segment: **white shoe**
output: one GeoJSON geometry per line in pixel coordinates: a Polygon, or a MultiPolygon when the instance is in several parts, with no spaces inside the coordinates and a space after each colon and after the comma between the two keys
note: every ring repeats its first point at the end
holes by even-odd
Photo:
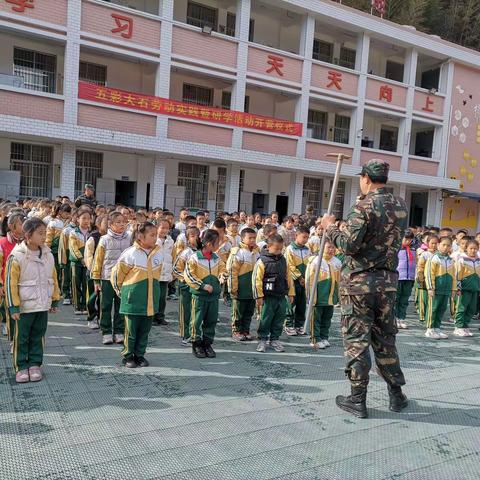
{"type": "Polygon", "coordinates": [[[433,329],[427,329],[425,333],[425,337],[433,339],[440,339],[440,337],[438,333],[433,329]]]}
{"type": "Polygon", "coordinates": [[[270,341],[270,346],[277,352],[284,352],[285,350],[284,346],[283,345],[280,341],[276,340],[272,341],[270,341]]]}
{"type": "Polygon", "coordinates": [[[453,334],[453,335],[461,337],[465,337],[469,336],[465,328],[455,328],[453,334]]]}
{"type": "Polygon", "coordinates": [[[260,340],[257,346],[256,351],[258,352],[265,353],[266,351],[267,344],[266,343],[264,340],[260,340]]]}
{"type": "Polygon", "coordinates": [[[286,335],[291,336],[297,336],[298,334],[296,329],[292,327],[285,327],[284,332],[285,330],[286,335]]]}
{"type": "Polygon", "coordinates": [[[87,324],[88,328],[95,330],[99,329],[99,325],[97,321],[95,320],[91,321],[88,321],[87,324]]]}
{"type": "Polygon", "coordinates": [[[436,329],[436,332],[440,339],[448,339],[448,335],[444,333],[439,329],[436,329]]]}
{"type": "Polygon", "coordinates": [[[303,327],[300,327],[295,329],[298,335],[302,335],[300,336],[306,335],[306,333],[303,327]]]}
{"type": "Polygon", "coordinates": [[[116,344],[123,344],[124,342],[124,335],[122,334],[117,334],[113,335],[113,342],[116,344]]]}
{"type": "Polygon", "coordinates": [[[326,346],[322,340],[321,341],[314,343],[310,343],[310,346],[316,350],[319,349],[325,349],[326,347],[326,346]]]}
{"type": "Polygon", "coordinates": [[[113,344],[113,336],[111,335],[103,335],[102,340],[102,344],[106,345],[110,345],[113,344]]]}
{"type": "Polygon", "coordinates": [[[331,346],[328,340],[326,339],[324,339],[323,342],[325,346],[326,348],[327,346],[327,348],[331,346]]]}
{"type": "Polygon", "coordinates": [[[398,320],[397,321],[397,327],[400,329],[408,329],[408,325],[404,322],[406,321],[398,320]]]}
{"type": "Polygon", "coordinates": [[[71,305],[71,300],[69,298],[65,298],[63,301],[63,305],[71,305]]]}
{"type": "Polygon", "coordinates": [[[81,310],[76,310],[75,308],[74,313],[76,315],[83,315],[83,311],[81,310]]]}
{"type": "Polygon", "coordinates": [[[467,336],[469,337],[473,337],[474,336],[470,329],[468,328],[466,328],[465,331],[467,332],[467,336]]]}

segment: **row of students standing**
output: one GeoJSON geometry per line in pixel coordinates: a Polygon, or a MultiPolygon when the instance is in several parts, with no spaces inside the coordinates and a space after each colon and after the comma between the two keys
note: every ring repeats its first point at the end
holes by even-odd
{"type": "MultiPolygon", "coordinates": [[[[39,283],[34,295],[43,295],[44,302],[37,302],[45,314],[60,299],[59,282],[62,288],[65,304],[70,304],[70,291],[75,313],[88,315],[88,325],[95,329],[98,314],[103,344],[124,343],[123,362],[129,368],[148,365],[145,354],[151,324],[164,316],[167,287],[174,275],[180,282],[181,307],[180,322],[184,344],[192,344],[193,353],[200,357],[214,357],[213,343],[218,315],[218,303],[222,287],[232,296],[232,333],[236,339],[250,341],[254,338],[250,331],[253,312],[259,312],[258,349],[270,347],[283,352],[283,346],[279,341],[286,315],[304,320],[304,298],[288,310],[286,297],[293,303],[295,296],[293,272],[300,294],[305,294],[306,265],[313,258],[306,244],[309,240],[308,229],[297,229],[295,244],[286,247],[283,237],[277,234],[277,225],[265,225],[262,252],[256,245],[257,230],[246,226],[238,235],[238,224],[231,218],[227,225],[221,218],[214,221],[212,229],[206,229],[195,217],[196,227],[186,228],[184,238],[178,238],[176,244],[168,234],[172,224],[159,217],[156,225],[137,218],[130,224],[120,211],[98,215],[92,230],[93,211],[88,207],[74,209],[67,204],[56,206],[48,219],[31,218],[33,226],[11,215],[6,222],[11,233],[5,237],[13,246],[24,237],[28,259],[37,257],[45,263],[42,277],[48,280],[45,285],[39,283]],[[300,249],[300,264],[295,254],[295,249],[300,249]]],[[[43,353],[41,338],[45,332],[43,314],[32,317],[37,330],[29,328],[33,338],[33,364],[28,363],[30,338],[20,329],[14,349],[18,382],[41,380],[40,358],[43,353]]],[[[38,313],[22,306],[25,302],[23,283],[16,278],[14,265],[11,276],[7,275],[8,289],[6,311],[16,315],[38,313]]],[[[13,266],[22,254],[19,249],[17,256],[11,255],[13,266]]],[[[324,294],[320,292],[318,306],[323,306],[324,294]]],[[[312,323],[312,345],[316,345],[314,330],[312,323]]],[[[330,293],[337,284],[336,279],[328,289],[330,293]]],[[[333,272],[327,267],[325,278],[333,272]]],[[[299,326],[295,334],[304,333],[299,326]]]]}
{"type": "Polygon", "coordinates": [[[411,247],[414,236],[409,231],[404,238],[402,248],[399,253],[399,286],[397,294],[396,311],[397,324],[399,328],[408,328],[405,320],[409,300],[413,287],[415,291],[415,305],[420,321],[425,327],[425,337],[437,340],[447,339],[448,335],[440,327],[447,312],[455,324],[453,335],[463,337],[472,337],[473,333],[468,326],[478,311],[480,288],[480,274],[479,243],[472,238],[465,236],[459,243],[457,250],[453,251],[453,242],[450,236],[439,237],[433,233],[426,233],[422,238],[422,244],[415,253],[411,247]]]}

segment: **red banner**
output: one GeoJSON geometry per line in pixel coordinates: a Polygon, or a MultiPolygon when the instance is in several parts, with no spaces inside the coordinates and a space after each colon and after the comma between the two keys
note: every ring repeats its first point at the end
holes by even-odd
{"type": "Polygon", "coordinates": [[[254,129],[295,136],[302,136],[302,124],[253,114],[187,103],[110,88],[84,82],[79,82],[78,95],[80,99],[147,112],[185,118],[200,120],[238,127],[254,129]]]}

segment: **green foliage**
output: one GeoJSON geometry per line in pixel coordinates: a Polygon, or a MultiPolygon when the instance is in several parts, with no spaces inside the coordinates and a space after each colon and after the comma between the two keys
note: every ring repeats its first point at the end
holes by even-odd
{"type": "MultiPolygon", "coordinates": [[[[476,50],[480,50],[480,0],[387,0],[387,10],[384,18],[400,24],[415,26],[418,30],[437,35],[445,39],[476,50]]],[[[363,11],[370,12],[371,6],[371,0],[343,0],[343,4],[363,11]]]]}

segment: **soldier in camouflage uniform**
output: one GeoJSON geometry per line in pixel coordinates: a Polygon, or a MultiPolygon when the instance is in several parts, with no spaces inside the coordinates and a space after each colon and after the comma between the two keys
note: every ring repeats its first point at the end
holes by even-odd
{"type": "Polygon", "coordinates": [[[82,206],[82,205],[86,205],[93,209],[94,210],[97,205],[97,201],[95,197],[94,196],[94,186],[91,184],[85,184],[84,193],[85,194],[80,195],[75,201],[75,206],[78,208],[82,206]]]}
{"type": "Polygon", "coordinates": [[[397,330],[393,313],[398,281],[397,256],[407,224],[407,209],[403,199],[394,196],[385,189],[388,178],[389,164],[372,158],[362,169],[360,176],[361,195],[347,217],[346,227],[340,231],[333,216],[323,216],[322,225],[328,237],[346,255],[340,285],[342,324],[346,362],[346,373],[351,383],[351,396],[338,396],[335,401],[340,408],[362,418],[367,418],[366,396],[371,364],[369,348],[373,348],[378,372],[387,383],[390,399],[390,410],[398,412],[407,406],[408,401],[401,388],[405,383],[395,343],[397,330]]]}

